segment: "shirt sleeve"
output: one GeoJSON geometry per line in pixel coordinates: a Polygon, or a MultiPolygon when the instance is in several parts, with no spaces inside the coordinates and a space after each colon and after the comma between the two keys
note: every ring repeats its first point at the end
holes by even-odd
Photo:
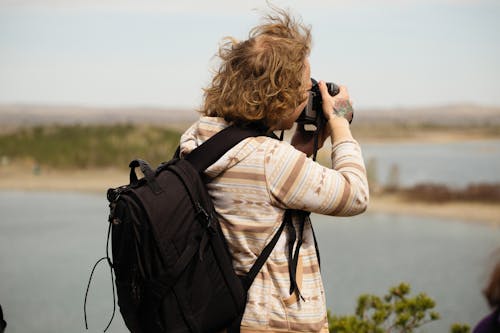
{"type": "Polygon", "coordinates": [[[289,144],[285,142],[274,141],[267,150],[264,161],[267,186],[269,190],[272,204],[285,209],[298,209],[327,215],[344,216],[350,216],[360,214],[366,210],[369,199],[369,191],[365,168],[359,144],[355,140],[336,143],[332,148],[331,156],[332,168],[327,168],[312,160],[289,144]]]}

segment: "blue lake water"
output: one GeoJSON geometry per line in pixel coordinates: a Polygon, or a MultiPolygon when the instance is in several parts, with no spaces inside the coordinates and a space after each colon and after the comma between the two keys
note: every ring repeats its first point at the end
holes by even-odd
{"type": "MultiPolygon", "coordinates": [[[[472,325],[489,311],[481,295],[481,289],[485,281],[491,253],[500,245],[500,228],[454,221],[379,214],[366,214],[352,218],[335,218],[313,216],[322,256],[322,267],[329,308],[336,314],[353,313],[356,297],[362,293],[384,294],[389,287],[404,281],[411,284],[415,293],[425,292],[437,301],[436,309],[443,316],[440,321],[424,326],[422,332],[448,332],[452,322],[465,322],[472,325]]],[[[7,333],[44,332],[83,332],[83,298],[90,269],[96,260],[104,255],[107,225],[107,203],[104,195],[71,193],[23,192],[0,192],[0,299],[8,325],[7,333]]],[[[112,312],[112,294],[108,268],[103,264],[96,272],[88,301],[89,332],[102,332],[112,312]]],[[[109,332],[126,332],[118,312],[109,332]]]]}
{"type": "Polygon", "coordinates": [[[436,144],[422,143],[367,144],[362,144],[363,154],[366,162],[372,161],[376,166],[376,175],[379,182],[383,184],[388,183],[389,171],[393,165],[399,169],[399,180],[401,185],[408,186],[424,182],[444,183],[451,186],[462,187],[470,183],[493,182],[500,183],[500,140],[488,140],[486,141],[476,141],[445,143],[436,144]]]}

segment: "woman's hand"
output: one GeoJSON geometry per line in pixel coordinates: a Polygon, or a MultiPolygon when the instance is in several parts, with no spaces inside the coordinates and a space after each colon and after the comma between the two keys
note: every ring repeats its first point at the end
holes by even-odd
{"type": "MultiPolygon", "coordinates": [[[[308,156],[312,155],[314,151],[314,131],[306,131],[303,124],[297,124],[297,127],[290,143],[298,150],[304,152],[308,156]]],[[[330,135],[330,130],[329,126],[324,126],[318,138],[318,150],[322,147],[325,141],[330,135]]]]}
{"type": "Polygon", "coordinates": [[[331,96],[328,92],[327,86],[324,81],[319,81],[319,87],[322,98],[323,106],[323,112],[326,119],[329,120],[333,117],[345,118],[349,122],[352,120],[353,116],[352,102],[351,101],[346,86],[339,86],[339,92],[336,96],[331,96]]]}
{"type": "MultiPolygon", "coordinates": [[[[336,96],[331,96],[324,81],[319,81],[319,87],[322,98],[323,110],[324,115],[328,122],[322,129],[318,138],[318,150],[322,147],[326,139],[331,136],[332,142],[353,139],[349,129],[349,123],[353,116],[353,112],[349,95],[346,86],[339,86],[339,92],[336,96]]],[[[303,152],[308,156],[312,155],[314,151],[314,131],[306,131],[303,124],[298,124],[294,134],[292,138],[291,143],[295,148],[303,152]]]]}
{"type": "Polygon", "coordinates": [[[319,83],[320,91],[322,95],[323,106],[323,110],[325,117],[328,121],[326,127],[330,129],[332,144],[342,141],[349,140],[354,140],[350,131],[349,121],[352,120],[353,112],[349,95],[345,86],[340,86],[340,92],[335,96],[329,95],[325,82],[321,81],[319,83]]]}

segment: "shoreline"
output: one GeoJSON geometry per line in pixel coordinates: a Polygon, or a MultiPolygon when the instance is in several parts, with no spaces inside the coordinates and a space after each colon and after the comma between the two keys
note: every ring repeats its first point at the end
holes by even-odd
{"type": "MultiPolygon", "coordinates": [[[[0,191],[21,191],[74,192],[102,194],[104,199],[108,188],[128,184],[129,172],[124,170],[112,169],[67,170],[63,171],[47,170],[43,169],[39,174],[34,173],[31,168],[10,165],[8,166],[0,166],[0,191]]],[[[433,204],[417,201],[408,201],[395,194],[372,194],[367,213],[378,213],[427,217],[487,225],[494,227],[500,227],[500,205],[492,203],[485,203],[454,201],[433,204]]]]}
{"type": "Polygon", "coordinates": [[[367,212],[388,214],[395,215],[408,215],[426,218],[436,218],[468,223],[474,223],[496,227],[500,227],[500,205],[492,203],[461,201],[449,201],[441,203],[428,203],[415,200],[413,201],[405,199],[398,195],[391,194],[389,195],[372,195],[367,212]]]}

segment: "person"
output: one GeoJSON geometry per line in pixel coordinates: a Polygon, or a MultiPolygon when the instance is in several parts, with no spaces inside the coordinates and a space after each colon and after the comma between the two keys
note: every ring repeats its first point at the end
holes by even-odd
{"type": "Polygon", "coordinates": [[[7,325],[6,321],[4,319],[3,311],[1,305],[0,306],[0,333],[3,333],[7,325]]]}
{"type": "Polygon", "coordinates": [[[474,328],[473,333],[495,333],[500,332],[500,261],[498,261],[491,274],[489,278],[489,281],[486,287],[483,291],[484,296],[488,302],[489,306],[493,309],[491,313],[482,319],[474,328]]]}
{"type": "MultiPolygon", "coordinates": [[[[325,82],[319,81],[323,105],[322,111],[327,122],[319,136],[320,147],[329,136],[332,142],[331,155],[332,168],[325,167],[307,157],[313,153],[313,136],[301,126],[297,126],[290,143],[266,136],[248,138],[239,143],[204,172],[209,179],[207,186],[231,254],[235,271],[239,274],[246,274],[262,250],[280,227],[286,210],[299,210],[335,216],[351,216],[365,212],[369,198],[368,184],[360,146],[351,134],[349,122],[344,116],[352,109],[347,89],[341,85],[339,94],[333,97],[328,94],[325,82]]],[[[241,42],[229,37],[219,48],[220,65],[204,93],[200,118],[180,138],[180,153],[181,159],[213,135],[230,125],[258,127],[270,132],[291,129],[307,102],[311,85],[309,56],[311,44],[310,29],[283,9],[273,8],[262,23],[251,30],[247,39],[241,42]]],[[[288,232],[283,232],[273,251],[251,286],[241,324],[241,332],[329,332],[325,296],[311,223],[309,219],[301,219],[294,215],[293,224],[297,235],[302,227],[302,242],[296,264],[294,277],[296,288],[291,287],[292,282],[288,252],[299,245],[288,232]]]]}

